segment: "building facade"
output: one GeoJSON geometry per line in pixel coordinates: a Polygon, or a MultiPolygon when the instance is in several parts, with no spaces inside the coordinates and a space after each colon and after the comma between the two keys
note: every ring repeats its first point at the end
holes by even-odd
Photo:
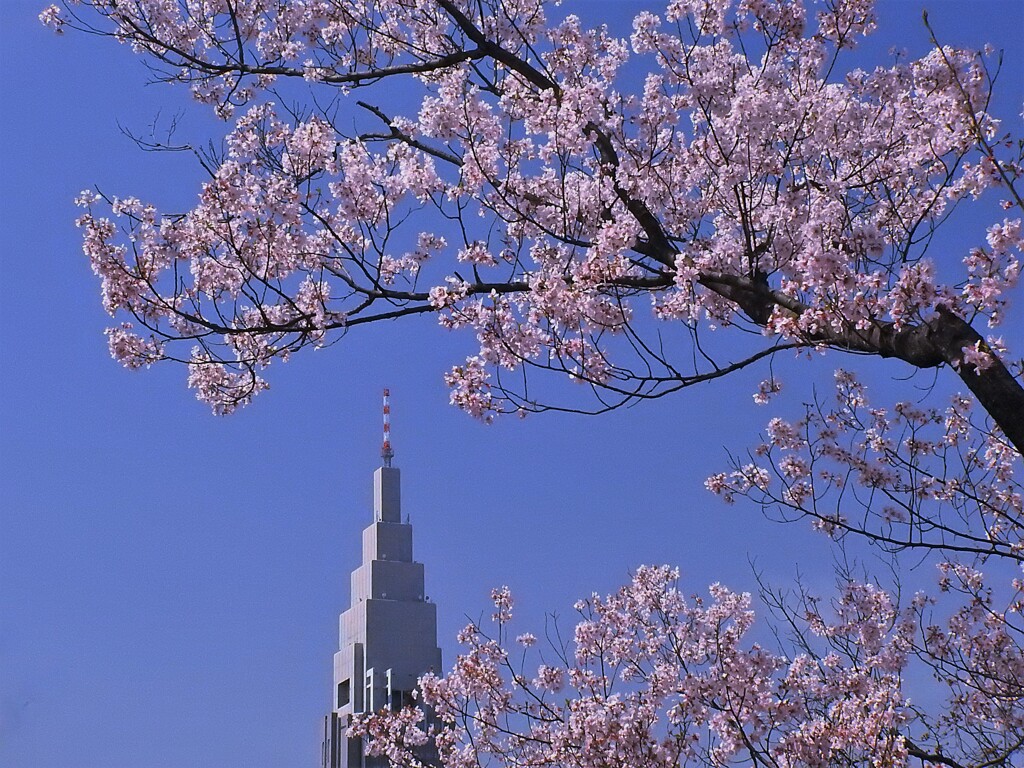
{"type": "Polygon", "coordinates": [[[390,444],[385,440],[384,465],[374,472],[373,522],[362,532],[362,564],[351,573],[350,606],[339,617],[339,648],[334,657],[333,709],[324,720],[322,768],[383,768],[388,764],[384,758],[367,756],[361,739],[347,737],[347,727],[353,714],[400,708],[410,702],[419,676],[429,671],[441,672],[441,651],[437,644],[436,606],[428,601],[424,590],[424,565],[413,560],[412,527],[401,515],[400,469],[391,466],[390,444]]]}

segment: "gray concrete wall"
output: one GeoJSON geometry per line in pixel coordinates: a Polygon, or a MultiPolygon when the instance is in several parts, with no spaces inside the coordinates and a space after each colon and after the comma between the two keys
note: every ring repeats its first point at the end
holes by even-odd
{"type": "Polygon", "coordinates": [[[386,599],[404,601],[419,602],[424,599],[424,569],[421,563],[376,560],[362,565],[353,572],[351,581],[352,595],[357,602],[369,599],[386,599]]]}
{"type": "Polygon", "coordinates": [[[411,692],[419,676],[427,672],[442,673],[441,651],[437,645],[436,606],[425,600],[424,565],[413,561],[412,527],[401,521],[400,474],[398,468],[380,467],[374,474],[374,521],[362,532],[362,562],[351,574],[350,607],[339,616],[339,648],[334,657],[333,715],[336,727],[326,738],[324,750],[325,768],[383,768],[387,761],[365,757],[360,742],[344,735],[348,716],[368,709],[370,695],[375,709],[385,706],[389,699],[388,674],[392,691],[411,692]],[[348,680],[349,703],[338,706],[338,685],[348,680]],[[335,765],[326,765],[329,755],[334,755],[335,765]],[[372,679],[371,690],[367,696],[367,682],[372,679]]]}
{"type": "Polygon", "coordinates": [[[377,522],[364,529],[362,536],[362,557],[364,563],[373,560],[383,560],[409,562],[413,561],[412,536],[412,525],[403,523],[377,522]]]}
{"type": "Polygon", "coordinates": [[[391,467],[379,467],[374,474],[374,520],[397,523],[401,522],[400,469],[391,467]]]}

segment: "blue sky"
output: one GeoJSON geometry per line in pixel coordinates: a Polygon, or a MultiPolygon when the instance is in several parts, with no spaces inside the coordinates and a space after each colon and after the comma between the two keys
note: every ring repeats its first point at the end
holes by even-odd
{"type": "MultiPolygon", "coordinates": [[[[419,559],[426,564],[428,592],[439,606],[441,644],[450,662],[456,629],[485,610],[489,587],[507,582],[518,596],[521,613],[536,631],[548,610],[568,615],[574,598],[615,587],[640,562],[677,563],[693,591],[719,580],[741,589],[754,587],[750,558],[778,583],[791,579],[798,566],[812,584],[830,580],[832,550],[801,526],[779,527],[748,506],[726,507],[703,491],[703,478],[726,467],[729,449],[742,451],[772,414],[750,401],[761,372],[598,418],[550,414],[483,427],[449,406],[440,373],[470,350],[471,340],[421,320],[369,329],[273,371],[272,390],[232,418],[214,418],[184,387],[184,371],[170,367],[129,374],[108,358],[102,331],[108,324],[74,226],[73,195],[94,184],[114,194],[136,194],[167,209],[184,208],[195,195],[197,173],[182,157],[141,153],[118,127],[143,131],[156,115],[187,109],[186,125],[198,132],[218,127],[178,89],[145,85],[146,71],[125,49],[76,34],[57,39],[34,21],[42,1],[5,0],[1,9],[0,254],[6,290],[0,312],[0,766],[15,768],[311,767],[318,760],[320,719],[328,707],[339,611],[347,604],[349,571],[359,562],[359,531],[370,519],[371,474],[379,461],[381,387],[392,390],[393,438],[419,559]]],[[[1024,8],[1017,0],[961,2],[927,2],[933,23],[944,41],[1006,48],[1000,103],[1010,125],[1024,100],[1024,8]]],[[[881,31],[863,55],[879,55],[895,44],[920,54],[927,46],[918,0],[883,4],[881,31]]],[[[826,381],[838,355],[807,366],[782,365],[791,409],[811,392],[795,382],[826,381]]],[[[965,217],[950,244],[954,251],[978,240],[986,219],[965,217]]],[[[646,3],[625,2],[599,6],[613,25],[646,3]]],[[[896,365],[875,365],[879,376],[901,376],[896,365]]]]}

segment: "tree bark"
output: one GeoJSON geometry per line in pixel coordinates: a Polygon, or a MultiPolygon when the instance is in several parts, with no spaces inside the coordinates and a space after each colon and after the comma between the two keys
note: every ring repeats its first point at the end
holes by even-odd
{"type": "Polygon", "coordinates": [[[1024,457],[1024,387],[1015,379],[996,354],[989,352],[992,364],[983,370],[963,362],[963,348],[980,342],[980,349],[988,348],[983,338],[968,322],[941,306],[936,316],[929,324],[932,330],[931,337],[948,364],[953,368],[1020,454],[1024,457]]]}
{"type": "Polygon", "coordinates": [[[965,320],[942,305],[933,317],[921,324],[897,329],[891,324],[878,325],[868,331],[852,331],[846,338],[832,339],[831,344],[856,351],[873,352],[883,357],[895,357],[922,369],[946,364],[956,372],[1019,454],[1024,455],[1024,387],[1013,376],[995,353],[989,352],[992,364],[982,369],[964,361],[963,349],[978,344],[981,350],[988,349],[985,339],[965,320]]]}
{"type": "MultiPolygon", "coordinates": [[[[822,344],[836,348],[899,359],[919,368],[933,368],[947,365],[954,370],[1020,455],[1024,456],[1024,387],[1009,371],[996,354],[990,351],[991,365],[982,369],[964,361],[963,348],[978,345],[981,350],[988,350],[985,339],[965,320],[941,304],[934,316],[923,322],[898,328],[892,323],[878,323],[866,329],[854,328],[852,324],[841,330],[824,330],[806,337],[807,343],[822,344]]],[[[735,303],[755,322],[764,325],[768,308],[778,306],[797,315],[808,309],[807,305],[770,288],[764,280],[755,280],[748,276],[724,275],[701,275],[700,283],[735,303]]]]}

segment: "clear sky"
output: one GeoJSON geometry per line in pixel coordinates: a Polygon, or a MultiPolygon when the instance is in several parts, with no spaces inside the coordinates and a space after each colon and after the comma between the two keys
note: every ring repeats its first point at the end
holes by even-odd
{"type": "MultiPolygon", "coordinates": [[[[535,632],[549,610],[569,615],[576,597],[616,586],[641,562],[678,564],[692,591],[715,581],[752,589],[751,558],[776,582],[790,580],[798,566],[812,584],[831,579],[831,549],[802,526],[779,527],[748,506],[726,507],[703,491],[703,478],[726,467],[729,449],[742,452],[772,414],[749,397],[763,371],[599,418],[548,414],[484,427],[449,406],[440,373],[471,350],[472,339],[440,330],[430,319],[373,328],[272,371],[272,390],[236,416],[216,419],[185,388],[182,368],[128,373],[108,358],[102,331],[108,324],[74,226],[73,195],[94,184],[113,194],[135,194],[170,210],[187,206],[196,193],[197,170],[181,157],[141,153],[118,126],[142,133],[155,116],[186,110],[185,124],[196,132],[222,129],[177,88],[144,85],[148,73],[125,48],[75,34],[58,39],[35,22],[43,0],[1,0],[0,5],[0,257],[5,291],[0,304],[0,762],[2,768],[260,768],[317,765],[320,722],[330,703],[332,653],[337,647],[337,615],[348,603],[348,572],[359,563],[359,530],[370,521],[371,473],[379,462],[381,388],[391,387],[395,464],[403,469],[405,510],[413,517],[416,558],[426,563],[428,592],[439,606],[441,644],[450,663],[456,629],[485,610],[489,587],[508,583],[535,632]]],[[[924,4],[944,41],[1006,48],[1000,106],[1011,126],[1024,99],[1024,5],[1017,0],[896,0],[881,5],[882,29],[863,55],[879,57],[893,44],[920,55],[928,45],[919,12],[924,4]]],[[[810,394],[809,381],[826,381],[839,355],[806,366],[783,365],[791,410],[810,394]]],[[[588,7],[627,33],[624,19],[646,2],[594,3],[588,7]]],[[[953,257],[979,238],[986,220],[967,217],[950,240],[953,257]]],[[[882,364],[877,372],[897,377],[906,371],[882,364]]]]}

